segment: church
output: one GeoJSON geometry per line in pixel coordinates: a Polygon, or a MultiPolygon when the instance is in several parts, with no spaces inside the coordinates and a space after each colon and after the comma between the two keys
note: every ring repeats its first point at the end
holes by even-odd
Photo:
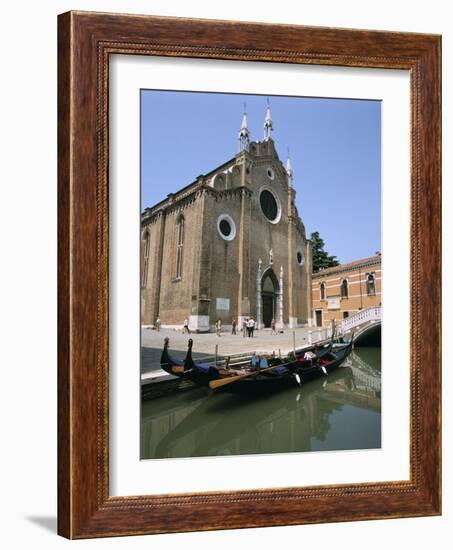
{"type": "Polygon", "coordinates": [[[238,148],[235,156],[179,190],[171,193],[162,201],[144,210],[141,217],[141,325],[154,326],[158,317],[163,328],[180,328],[188,319],[190,331],[211,333],[217,320],[221,320],[224,329],[230,329],[234,318],[240,328],[244,319],[253,317],[258,329],[270,326],[274,318],[278,329],[292,328],[311,324],[312,299],[311,282],[312,265],[311,243],[306,237],[305,228],[296,208],[292,166],[288,156],[285,166],[278,157],[273,138],[273,122],[269,104],[265,112],[263,141],[251,141],[246,111],[238,135],[238,148]]]}

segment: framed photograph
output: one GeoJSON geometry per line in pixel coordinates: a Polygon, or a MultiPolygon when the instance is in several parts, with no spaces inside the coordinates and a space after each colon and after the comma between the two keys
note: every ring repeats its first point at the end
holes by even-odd
{"type": "Polygon", "coordinates": [[[432,35],[79,12],[59,15],[59,465],[58,532],[68,539],[434,515],[441,514],[440,223],[440,91],[441,37],[432,35]]]}

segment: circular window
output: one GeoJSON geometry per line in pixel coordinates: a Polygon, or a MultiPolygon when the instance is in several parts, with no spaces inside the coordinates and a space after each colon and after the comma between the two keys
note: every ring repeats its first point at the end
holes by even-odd
{"type": "Polygon", "coordinates": [[[231,233],[231,226],[229,222],[225,219],[223,219],[220,221],[219,228],[221,233],[224,237],[228,237],[231,233]]]}
{"type": "Polygon", "coordinates": [[[269,178],[269,179],[273,180],[275,176],[275,174],[272,168],[268,167],[270,168],[267,168],[267,175],[269,178]]]}
{"type": "Polygon", "coordinates": [[[305,260],[303,252],[300,248],[296,253],[296,258],[298,265],[303,266],[305,262],[305,260]]]}
{"type": "Polygon", "coordinates": [[[233,220],[230,216],[226,214],[222,214],[217,221],[217,229],[219,234],[221,238],[227,241],[231,241],[235,238],[236,234],[236,228],[235,224],[233,220]]]}
{"type": "Polygon", "coordinates": [[[267,189],[263,189],[260,194],[260,205],[263,213],[268,220],[272,223],[276,223],[280,220],[281,211],[280,206],[275,195],[271,191],[267,189]]]}

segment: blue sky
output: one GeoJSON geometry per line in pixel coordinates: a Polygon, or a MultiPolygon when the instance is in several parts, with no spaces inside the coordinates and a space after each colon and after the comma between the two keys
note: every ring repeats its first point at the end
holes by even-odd
{"type": "MultiPolygon", "coordinates": [[[[379,101],[269,96],[274,128],[273,138],[281,160],[285,162],[289,148],[293,170],[298,211],[305,225],[308,237],[314,231],[319,231],[329,254],[336,255],[342,263],[370,256],[381,248],[381,105],[379,101]]],[[[198,175],[206,173],[233,157],[237,151],[237,137],[245,101],[252,140],[263,140],[263,125],[268,96],[254,95],[141,90],[141,138],[142,209],[153,205],[172,193],[194,181],[198,175]]]]}

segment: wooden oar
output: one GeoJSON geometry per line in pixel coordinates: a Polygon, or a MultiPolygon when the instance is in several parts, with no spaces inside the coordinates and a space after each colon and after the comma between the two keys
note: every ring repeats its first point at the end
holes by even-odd
{"type": "Polygon", "coordinates": [[[238,381],[251,376],[255,376],[263,372],[269,371],[283,365],[274,365],[274,366],[259,370],[250,372],[246,374],[234,377],[226,378],[218,380],[213,380],[209,382],[209,386],[212,390],[222,386],[238,381]]]}

